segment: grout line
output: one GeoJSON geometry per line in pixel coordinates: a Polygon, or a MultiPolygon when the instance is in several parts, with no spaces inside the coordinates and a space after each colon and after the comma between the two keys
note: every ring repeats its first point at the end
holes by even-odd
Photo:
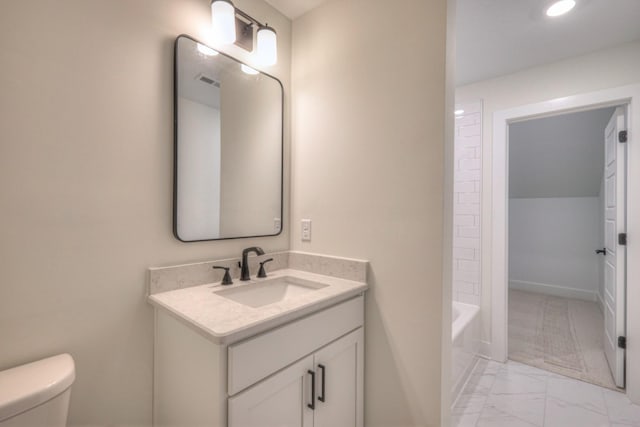
{"type": "Polygon", "coordinates": [[[545,427],[546,423],[546,411],[548,399],[548,387],[549,377],[547,374],[545,385],[545,394],[543,410],[542,427],[545,427]]]}

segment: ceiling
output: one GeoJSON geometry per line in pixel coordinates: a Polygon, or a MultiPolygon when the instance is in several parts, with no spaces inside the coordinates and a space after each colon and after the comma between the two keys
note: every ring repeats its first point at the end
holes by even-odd
{"type": "Polygon", "coordinates": [[[600,109],[532,120],[511,124],[509,128],[509,198],[591,197],[597,197],[599,194],[604,165],[604,130],[615,109],[615,107],[600,109]]]}
{"type": "Polygon", "coordinates": [[[291,20],[298,18],[300,16],[326,2],[328,0],[265,0],[267,2],[291,20]]]}
{"type": "Polygon", "coordinates": [[[544,12],[546,0],[457,0],[456,25],[456,85],[459,86],[511,73],[523,69],[556,61],[640,39],[640,0],[577,0],[577,6],[569,14],[555,18],[547,18],[544,12]]]}

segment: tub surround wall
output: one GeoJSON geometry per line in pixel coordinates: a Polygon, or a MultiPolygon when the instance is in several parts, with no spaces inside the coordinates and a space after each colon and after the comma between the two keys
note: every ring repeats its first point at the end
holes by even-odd
{"type": "MultiPolygon", "coordinates": [[[[251,256],[248,258],[251,276],[255,277],[258,271],[260,260],[272,258],[275,260],[265,265],[266,272],[288,269],[298,270],[355,281],[366,282],[367,268],[367,261],[292,251],[269,253],[260,257],[251,256]]],[[[219,260],[165,267],[149,268],[149,280],[148,287],[150,295],[163,292],[206,284],[220,282],[224,274],[224,270],[213,270],[213,265],[229,267],[231,276],[234,280],[239,280],[240,274],[239,262],[242,258],[232,258],[219,260]]]]}
{"type": "Polygon", "coordinates": [[[365,426],[441,426],[441,357],[443,297],[443,209],[445,74],[446,1],[403,0],[389,8],[389,1],[375,0],[328,1],[293,22],[293,90],[292,249],[370,260],[366,303],[365,426]],[[313,220],[313,236],[311,242],[301,241],[300,222],[304,217],[313,220]],[[379,34],[401,34],[390,38],[379,34]]]}
{"type": "MultiPolygon", "coordinates": [[[[148,266],[223,258],[240,254],[243,247],[259,245],[267,252],[289,250],[288,202],[289,122],[285,111],[285,230],[276,237],[182,244],[172,236],[173,137],[173,43],[177,35],[187,33],[206,42],[210,40],[211,9],[209,0],[72,0],[56,2],[7,0],[0,3],[0,80],[4,81],[0,103],[0,128],[4,134],[0,150],[0,204],[3,208],[0,229],[0,370],[67,351],[75,357],[78,375],[73,386],[68,426],[151,426],[153,339],[153,310],[146,301],[148,266]]],[[[285,88],[285,109],[290,105],[290,22],[262,0],[236,0],[237,7],[275,27],[278,33],[278,64],[265,70],[282,80],[285,88]]],[[[234,46],[219,49],[245,60],[251,60],[246,52],[234,46]]]]}
{"type": "Polygon", "coordinates": [[[453,300],[467,304],[480,305],[481,291],[481,250],[481,236],[480,232],[481,224],[481,140],[482,102],[477,102],[462,104],[456,104],[456,111],[464,110],[462,114],[456,115],[455,122],[454,184],[453,257],[453,300]]]}

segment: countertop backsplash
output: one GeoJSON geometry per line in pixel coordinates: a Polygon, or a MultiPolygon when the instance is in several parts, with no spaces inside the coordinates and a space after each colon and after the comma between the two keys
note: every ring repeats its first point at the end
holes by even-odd
{"type": "MultiPolygon", "coordinates": [[[[256,275],[261,261],[270,258],[275,259],[264,266],[267,272],[290,268],[354,281],[366,282],[367,268],[367,261],[292,251],[286,251],[266,254],[258,257],[252,256],[248,257],[250,270],[252,278],[256,275]]],[[[172,266],[149,268],[148,283],[148,289],[149,295],[200,285],[221,282],[224,270],[214,270],[212,266],[230,267],[230,273],[234,281],[239,280],[240,272],[239,263],[241,258],[233,258],[172,266]]]]}

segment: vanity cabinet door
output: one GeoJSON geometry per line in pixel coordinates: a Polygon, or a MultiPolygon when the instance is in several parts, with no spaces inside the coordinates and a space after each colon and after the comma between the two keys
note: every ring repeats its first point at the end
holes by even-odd
{"type": "Polygon", "coordinates": [[[353,332],[317,351],[314,358],[314,367],[316,374],[316,407],[314,413],[314,427],[363,427],[363,365],[364,343],[363,327],[353,332]]]}
{"type": "MultiPolygon", "coordinates": [[[[228,399],[228,427],[313,427],[313,410],[308,407],[312,400],[311,383],[311,374],[313,367],[313,356],[308,356],[285,369],[233,397],[228,399]]],[[[260,363],[258,359],[255,363],[260,363]]]]}

